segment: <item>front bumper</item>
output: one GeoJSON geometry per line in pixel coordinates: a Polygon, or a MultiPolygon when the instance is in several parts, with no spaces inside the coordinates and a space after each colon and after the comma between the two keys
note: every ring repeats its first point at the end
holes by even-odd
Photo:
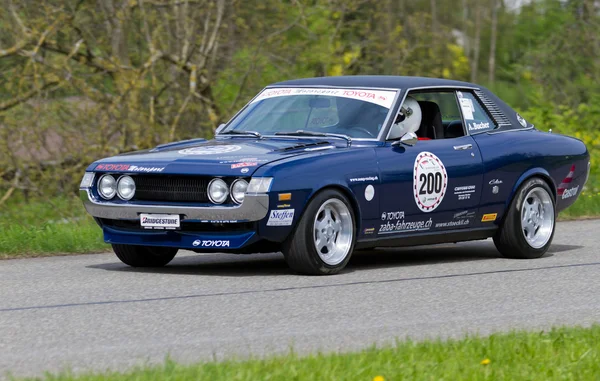
{"type": "Polygon", "coordinates": [[[262,219],[268,214],[269,204],[269,196],[266,194],[247,194],[242,204],[235,206],[216,206],[204,207],[182,206],[158,205],[147,205],[131,203],[121,204],[99,201],[90,193],[89,188],[80,188],[80,197],[88,213],[97,218],[114,219],[138,219],[140,213],[173,214],[177,214],[182,215],[184,220],[217,221],[257,221],[262,219]]]}

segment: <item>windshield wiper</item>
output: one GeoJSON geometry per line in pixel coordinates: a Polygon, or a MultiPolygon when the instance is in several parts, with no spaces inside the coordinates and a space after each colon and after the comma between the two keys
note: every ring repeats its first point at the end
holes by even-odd
{"type": "Polygon", "coordinates": [[[232,134],[241,135],[254,136],[260,139],[262,139],[262,135],[258,132],[254,131],[245,131],[235,130],[231,130],[229,131],[223,132],[218,135],[223,135],[232,134]]]}
{"type": "Polygon", "coordinates": [[[302,130],[297,130],[293,132],[276,132],[275,135],[279,135],[300,136],[309,136],[328,137],[332,137],[345,139],[348,143],[349,146],[352,140],[350,136],[342,134],[317,132],[302,130]]]}

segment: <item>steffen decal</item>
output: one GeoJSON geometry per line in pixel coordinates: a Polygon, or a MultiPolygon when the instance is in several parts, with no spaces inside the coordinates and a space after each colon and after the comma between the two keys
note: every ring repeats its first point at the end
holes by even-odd
{"type": "Polygon", "coordinates": [[[415,161],[414,168],[413,188],[415,201],[420,210],[427,213],[436,209],[441,203],[447,191],[448,179],[447,173],[444,165],[440,159],[432,153],[428,152],[420,152],[415,161]]]}

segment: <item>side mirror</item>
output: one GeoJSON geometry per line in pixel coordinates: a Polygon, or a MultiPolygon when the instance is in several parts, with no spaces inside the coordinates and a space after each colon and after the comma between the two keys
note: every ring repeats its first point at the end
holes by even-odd
{"type": "Polygon", "coordinates": [[[215,135],[219,134],[225,127],[227,125],[223,123],[224,124],[221,124],[217,127],[215,131],[215,135]]]}
{"type": "Polygon", "coordinates": [[[401,139],[392,143],[392,146],[398,146],[402,144],[409,146],[413,146],[417,143],[418,139],[417,135],[412,132],[410,132],[401,137],[401,139]]]}

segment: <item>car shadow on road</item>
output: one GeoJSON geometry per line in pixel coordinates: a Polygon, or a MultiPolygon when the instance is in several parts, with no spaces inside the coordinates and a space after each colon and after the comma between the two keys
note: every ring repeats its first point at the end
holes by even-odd
{"type": "MultiPolygon", "coordinates": [[[[270,253],[268,254],[237,255],[229,254],[215,254],[185,255],[177,257],[167,266],[162,268],[133,268],[119,262],[115,262],[91,265],[86,267],[111,271],[141,273],[152,273],[182,275],[224,276],[238,276],[243,277],[273,275],[292,275],[281,253],[270,253]]],[[[348,273],[365,269],[390,268],[462,262],[470,262],[487,260],[500,259],[501,256],[490,241],[472,243],[446,244],[439,245],[401,248],[386,248],[356,251],[343,273],[348,273]]],[[[556,244],[551,246],[550,250],[541,260],[552,257],[556,253],[578,249],[582,246],[556,244]]]]}

